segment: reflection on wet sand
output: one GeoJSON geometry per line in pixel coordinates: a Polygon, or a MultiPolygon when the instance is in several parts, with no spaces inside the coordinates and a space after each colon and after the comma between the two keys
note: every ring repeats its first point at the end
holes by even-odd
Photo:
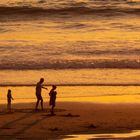
{"type": "Polygon", "coordinates": [[[99,134],[86,134],[72,135],[68,135],[68,138],[64,138],[63,140],[83,140],[96,139],[94,138],[99,139],[120,139],[127,138],[131,138],[135,137],[140,136],[140,130],[134,130],[128,133],[113,133],[99,134]]]}

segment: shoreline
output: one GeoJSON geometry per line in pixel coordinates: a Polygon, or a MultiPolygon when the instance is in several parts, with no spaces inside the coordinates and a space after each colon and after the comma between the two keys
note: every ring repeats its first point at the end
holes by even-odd
{"type": "Polygon", "coordinates": [[[49,86],[49,85],[66,86],[91,86],[89,87],[96,86],[140,86],[139,70],[135,69],[115,69],[111,68],[113,69],[73,69],[57,70],[53,69],[33,70],[26,70],[28,71],[22,70],[16,70],[18,71],[10,70],[0,70],[0,76],[3,77],[1,82],[0,86],[34,86],[40,77],[44,77],[45,81],[45,83],[44,84],[49,86]],[[84,77],[81,75],[85,75],[84,77]],[[62,77],[63,74],[63,79],[62,77]],[[9,78],[10,76],[10,80],[9,78]]]}
{"type": "MultiPolygon", "coordinates": [[[[140,97],[139,90],[140,92],[140,87],[136,86],[130,87],[125,87],[121,86],[117,87],[113,86],[111,87],[103,86],[105,87],[97,86],[66,86],[62,86],[57,88],[58,95],[57,96],[57,102],[63,101],[72,102],[70,101],[77,102],[84,102],[103,103],[140,103],[140,97]]],[[[22,87],[18,86],[20,87],[1,87],[1,91],[0,104],[5,103],[7,103],[7,91],[10,89],[12,91],[12,95],[15,100],[12,101],[12,103],[21,103],[36,102],[35,87],[35,86],[30,87],[24,86],[26,87],[22,87]]],[[[51,86],[47,86],[48,90],[42,90],[42,96],[44,100],[44,102],[48,102],[49,98],[49,91],[51,90],[51,86]]]]}
{"type": "Polygon", "coordinates": [[[130,132],[133,130],[140,130],[140,104],[112,104],[91,103],[83,102],[82,103],[78,102],[57,102],[55,110],[56,116],[50,116],[49,107],[47,103],[47,108],[43,111],[34,112],[34,107],[35,103],[28,103],[14,104],[13,107],[14,109],[12,113],[9,113],[5,110],[4,105],[0,105],[0,128],[1,130],[0,135],[0,139],[6,140],[10,140],[11,138],[32,139],[55,139],[59,138],[62,139],[68,135],[77,134],[91,134],[114,133],[123,133],[130,132]],[[3,107],[3,111],[1,110],[3,107]]]}
{"type": "MultiPolygon", "coordinates": [[[[118,83],[114,84],[106,83],[108,84],[103,83],[102,85],[102,83],[100,84],[96,83],[98,84],[55,84],[60,87],[62,86],[63,87],[64,86],[65,87],[69,86],[68,87],[70,86],[71,88],[72,86],[77,87],[75,86],[79,87],[81,86],[85,87],[83,86],[87,87],[90,86],[88,87],[95,86],[99,87],[97,86],[101,87],[99,86],[103,87],[106,86],[104,87],[108,86],[109,87],[114,86],[112,87],[116,86],[114,87],[127,86],[125,87],[129,86],[127,87],[132,86],[140,86],[140,84],[134,84],[136,83],[128,84],[127,83],[125,84],[126,83],[122,84],[118,83]]],[[[0,87],[34,87],[37,85],[35,84],[30,84],[32,85],[28,84],[18,84],[14,85],[13,83],[13,85],[9,84],[6,85],[2,84],[4,85],[0,85],[0,87]]],[[[43,86],[51,86],[54,84],[46,84],[43,86]]]]}

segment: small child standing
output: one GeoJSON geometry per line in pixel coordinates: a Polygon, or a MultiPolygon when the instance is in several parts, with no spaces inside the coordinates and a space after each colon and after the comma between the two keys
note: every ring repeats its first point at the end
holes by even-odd
{"type": "Polygon", "coordinates": [[[11,100],[14,100],[11,93],[11,90],[9,88],[7,95],[7,107],[8,111],[11,111],[11,100]]]}
{"type": "Polygon", "coordinates": [[[50,98],[50,102],[49,103],[51,107],[52,105],[51,111],[51,115],[55,115],[54,112],[55,102],[57,93],[56,90],[57,87],[54,85],[53,84],[51,91],[49,93],[50,98]]]}

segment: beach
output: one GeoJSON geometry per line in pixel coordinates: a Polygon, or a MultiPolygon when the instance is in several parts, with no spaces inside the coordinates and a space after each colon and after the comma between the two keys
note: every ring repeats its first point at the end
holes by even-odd
{"type": "MultiPolygon", "coordinates": [[[[65,139],[69,137],[66,135],[81,134],[88,134],[121,133],[131,133],[132,130],[140,130],[140,104],[136,104],[132,103],[128,104],[120,103],[122,104],[108,104],[81,102],[58,102],[55,111],[56,115],[52,116],[50,115],[48,103],[44,103],[45,107],[48,108],[43,111],[39,111],[35,112],[34,107],[35,103],[14,104],[12,112],[8,113],[5,108],[5,105],[0,105],[0,139],[4,140],[17,139],[32,139],[36,140],[41,139],[41,140],[54,139],[65,139]]],[[[136,138],[139,139],[140,137],[131,137],[126,139],[132,139],[136,138]]],[[[122,138],[117,138],[120,139],[122,138]]]]}
{"type": "Polygon", "coordinates": [[[58,140],[56,139],[65,140],[87,140],[91,138],[94,139],[100,138],[102,140],[103,138],[110,139],[108,138],[117,139],[134,139],[134,137],[139,140],[140,131],[139,125],[140,119],[139,117],[140,113],[140,97],[139,93],[140,87],[137,85],[112,85],[110,86],[106,85],[74,86],[57,86],[57,93],[58,91],[56,102],[55,113],[56,115],[52,116],[50,112],[49,99],[49,91],[51,90],[51,86],[46,86],[49,90],[42,89],[42,95],[44,102],[44,109],[42,112],[40,105],[40,110],[35,111],[36,98],[35,93],[35,86],[1,86],[0,109],[0,139],[5,140],[25,139],[42,140],[58,140]],[[6,95],[8,89],[11,89],[12,96],[15,100],[12,100],[12,112],[7,112],[7,102],[6,95]]]}

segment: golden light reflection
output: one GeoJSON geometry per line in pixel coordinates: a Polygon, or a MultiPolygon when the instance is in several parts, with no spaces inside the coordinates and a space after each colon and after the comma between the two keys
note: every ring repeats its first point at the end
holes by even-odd
{"type": "Polygon", "coordinates": [[[83,33],[77,33],[61,34],[60,36],[60,33],[53,35],[49,33],[48,34],[50,35],[47,35],[47,30],[45,34],[41,33],[34,32],[31,34],[26,33],[28,32],[23,32],[20,34],[15,32],[13,33],[3,34],[0,38],[0,40],[24,40],[38,42],[55,41],[78,41],[76,40],[81,41],[85,40],[88,41],[95,40],[99,40],[103,39],[107,41],[108,40],[114,39],[123,40],[128,40],[130,41],[136,39],[136,40],[139,39],[140,33],[140,32],[133,32],[129,33],[116,31],[112,32],[105,31],[96,33],[95,32],[83,33]]]}
{"type": "Polygon", "coordinates": [[[69,135],[67,136],[71,138],[66,138],[62,140],[82,140],[95,139],[99,139],[97,138],[102,139],[100,138],[105,139],[115,139],[113,138],[118,139],[129,138],[133,138],[140,135],[140,130],[133,130],[132,132],[124,133],[112,133],[98,134],[83,134],[79,135],[81,134],[77,135],[69,135]]]}
{"type": "MultiPolygon", "coordinates": [[[[110,86],[58,86],[57,91],[58,93],[57,98],[57,102],[63,102],[61,101],[72,102],[81,102],[100,103],[140,103],[140,94],[139,96],[140,87],[130,86],[131,87],[123,86],[114,86],[116,87],[110,86]]],[[[14,99],[13,103],[27,103],[34,102],[36,101],[35,90],[35,86],[28,86],[30,87],[25,86],[21,87],[20,86],[16,87],[1,87],[1,104],[6,103],[7,92],[8,88],[12,90],[12,94],[14,99]]],[[[48,96],[49,91],[51,88],[51,86],[49,86],[48,89],[48,91],[44,90],[42,91],[42,95],[44,99],[45,104],[48,103],[49,99],[49,94],[48,96]]]]}
{"type": "MultiPolygon", "coordinates": [[[[30,24],[30,22],[26,22],[26,24],[23,22],[16,22],[19,23],[21,27],[15,26],[15,30],[13,32],[12,29],[14,27],[7,27],[7,30],[8,28],[10,32],[5,32],[0,36],[0,40],[21,40],[32,41],[38,43],[50,41],[63,41],[61,42],[70,41],[80,41],[86,40],[84,41],[99,40],[110,40],[114,39],[120,41],[124,40],[128,40],[130,41],[139,39],[140,33],[138,30],[134,29],[130,30],[130,28],[127,29],[127,26],[136,25],[134,26],[139,27],[140,21],[138,18],[134,18],[130,19],[124,18],[126,19],[114,19],[112,23],[103,20],[102,22],[99,20],[95,21],[94,19],[94,22],[89,20],[87,24],[85,21],[81,21],[81,24],[86,24],[92,25],[92,27],[88,29],[87,28],[78,30],[79,29],[71,29],[63,28],[63,26],[68,26],[67,24],[72,24],[70,21],[66,24],[59,22],[57,23],[48,21],[46,24],[45,21],[41,24],[40,24],[36,21],[34,21],[34,24],[30,24]],[[99,29],[103,26],[105,30],[99,29]],[[118,23],[118,25],[112,24],[114,23],[118,23]],[[125,22],[125,25],[121,24],[125,22]]],[[[10,24],[16,24],[11,22],[10,24]]]]}

